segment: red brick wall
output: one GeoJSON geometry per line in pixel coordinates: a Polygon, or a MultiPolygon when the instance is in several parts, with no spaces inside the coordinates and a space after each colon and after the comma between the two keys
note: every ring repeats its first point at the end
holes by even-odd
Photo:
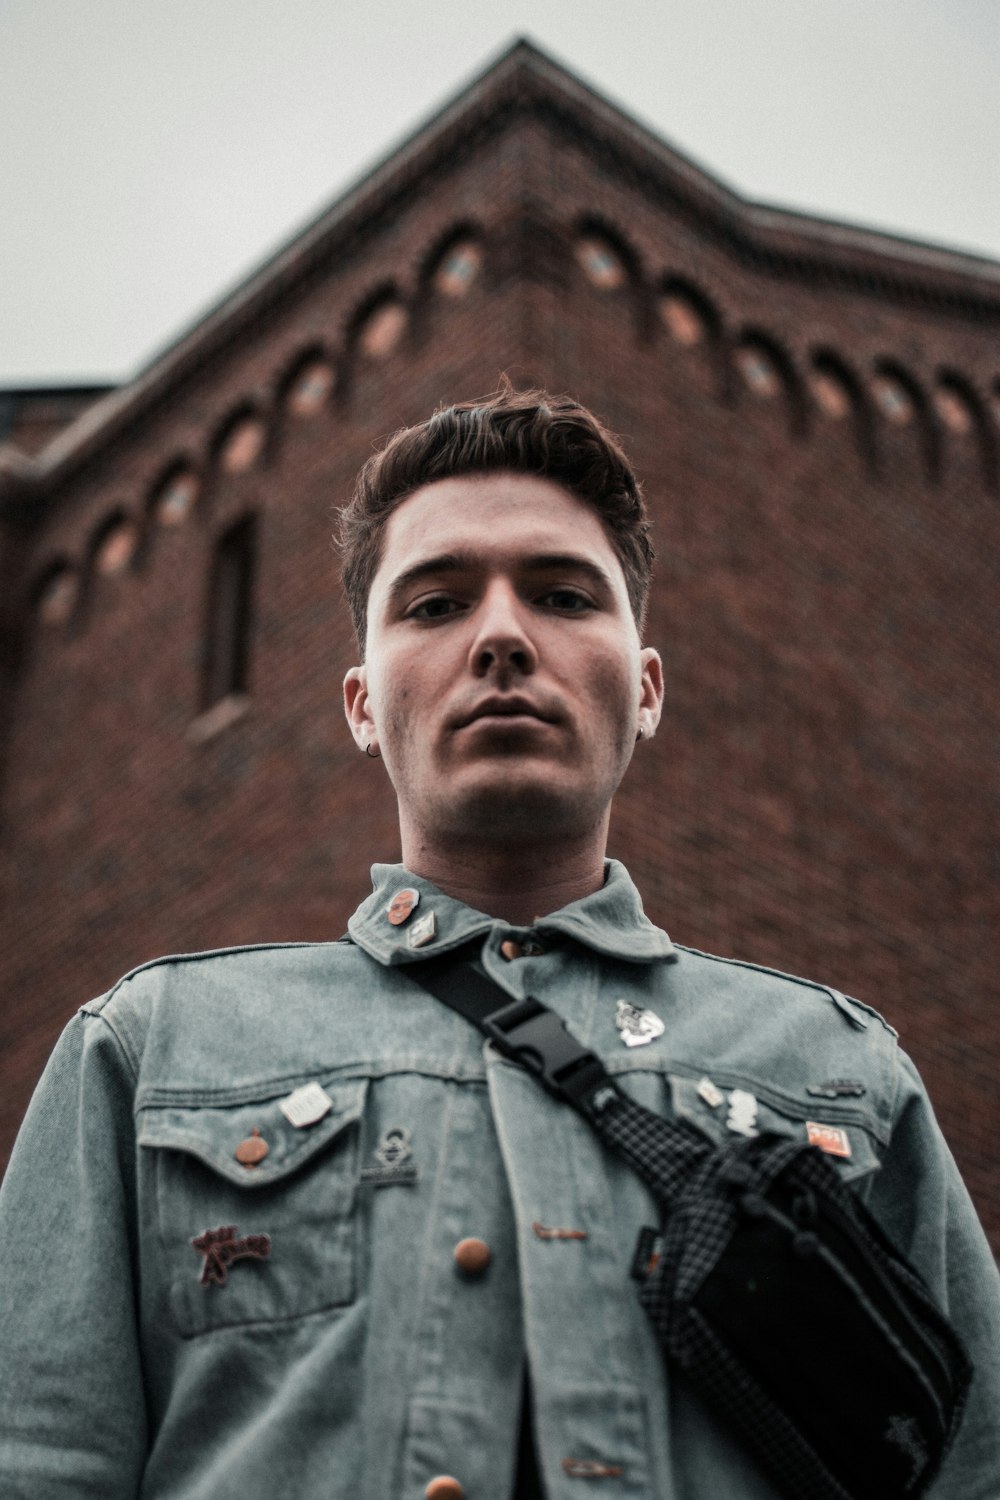
{"type": "Polygon", "coordinates": [[[366,888],[369,861],[398,857],[392,799],[381,768],[359,757],[340,718],[339,680],[354,656],[328,538],[332,512],[377,437],[449,400],[490,389],[500,370],[577,394],[622,433],[647,486],[661,556],[648,636],[665,654],[668,705],[659,737],[640,749],[618,805],[611,851],[630,862],[652,915],[682,942],[807,974],[854,993],[886,1013],[923,1069],[945,1129],[998,1248],[1000,1220],[992,1104],[1000,1074],[1000,1031],[992,1015],[997,789],[996,474],[988,485],[974,435],[952,435],[929,410],[933,475],[916,431],[879,418],[869,393],[876,364],[895,361],[930,395],[940,369],[958,371],[985,399],[995,375],[995,326],[940,299],[896,296],[888,285],[778,268],[706,231],[650,181],[584,149],[563,126],[529,117],[466,152],[338,251],[267,317],[212,357],[62,486],[24,570],[25,591],[54,558],[84,564],[104,518],[122,506],[144,535],[131,570],[95,580],[68,626],[31,624],[6,754],[0,839],[2,1037],[0,1135],[8,1143],[44,1058],[66,1017],[130,966],[157,953],[246,941],[335,937],[366,888]],[[193,743],[207,580],[214,537],[247,510],[258,513],[260,546],[249,707],[215,736],[193,743]],[[468,222],[483,234],[485,267],[464,298],[450,301],[428,286],[426,259],[452,227],[468,222]],[[313,418],[292,418],[276,395],[297,355],[316,344],[328,350],[341,380],[330,406],[313,418]],[[851,420],[825,417],[808,396],[811,361],[826,349],[857,373],[873,454],[851,420]],[[657,290],[672,276],[695,285],[716,315],[721,340],[687,348],[672,339],[658,312],[657,290]],[[265,459],[244,475],[213,475],[211,455],[228,414],[254,402],[270,430],[265,459]],[[412,311],[409,332],[383,361],[364,360],[353,328],[367,298],[392,285],[412,311]],[[203,498],[184,526],[158,527],[146,513],[158,476],[182,455],[203,475],[203,498]],[[578,227],[595,218],[619,238],[627,284],[605,292],[589,283],[574,255],[578,227]],[[769,399],[754,397],[733,367],[732,347],[748,328],[772,341],[790,384],[769,399]]]}

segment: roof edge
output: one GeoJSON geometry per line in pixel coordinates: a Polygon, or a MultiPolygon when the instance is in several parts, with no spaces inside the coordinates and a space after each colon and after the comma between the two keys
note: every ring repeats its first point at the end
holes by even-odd
{"type": "Polygon", "coordinates": [[[1000,304],[1000,263],[980,256],[745,198],[526,38],[518,37],[400,142],[385,152],[324,210],[140,368],[134,378],[94,404],[50,443],[35,460],[35,484],[50,485],[86,457],[236,331],[241,323],[305,275],[317,252],[356,225],[391,185],[398,190],[431,168],[454,124],[476,109],[485,119],[516,102],[547,106],[570,115],[594,137],[629,147],[644,168],[668,183],[675,194],[745,251],[773,258],[812,258],[819,268],[871,277],[925,292],[1000,304]]]}

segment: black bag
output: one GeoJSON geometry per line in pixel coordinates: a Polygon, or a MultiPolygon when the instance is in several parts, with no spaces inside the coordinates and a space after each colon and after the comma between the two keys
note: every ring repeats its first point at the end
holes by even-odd
{"type": "Polygon", "coordinates": [[[664,1231],[636,1268],[641,1299],[665,1350],[705,1401],[757,1456],[780,1490],[796,1500],[877,1500],[920,1496],[930,1484],[957,1428],[971,1372],[962,1349],[920,1280],[816,1147],[766,1134],[708,1150],[676,1195],[664,1195],[656,1165],[638,1163],[634,1149],[621,1143],[610,1102],[600,1135],[640,1171],[668,1209],[664,1231]]]}
{"type": "Polygon", "coordinates": [[[763,1469],[788,1500],[916,1500],[930,1484],[957,1430],[972,1371],[960,1343],[918,1275],[892,1245],[819,1148],[765,1133],[713,1147],[692,1124],[665,1120],[622,1093],[597,1058],[572,1037],[559,1017],[535,1000],[516,1001],[455,953],[408,966],[409,976],[481,1029],[503,1054],[529,1068],[552,1093],[577,1107],[605,1143],[642,1176],[665,1211],[662,1232],[642,1231],[635,1269],[641,1299],[667,1355],[723,1423],[755,1453],[763,1469]]]}

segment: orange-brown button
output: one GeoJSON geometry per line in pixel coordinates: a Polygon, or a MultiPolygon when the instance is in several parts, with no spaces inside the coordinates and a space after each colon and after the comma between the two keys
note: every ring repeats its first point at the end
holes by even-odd
{"type": "Polygon", "coordinates": [[[266,1141],[261,1137],[258,1128],[253,1128],[251,1136],[242,1141],[237,1147],[234,1153],[235,1159],[242,1165],[248,1168],[256,1167],[269,1153],[269,1147],[266,1141]]]}
{"type": "Polygon", "coordinates": [[[506,939],[500,945],[500,954],[508,961],[517,959],[523,956],[523,948],[516,940],[510,939],[506,939]]]}
{"type": "Polygon", "coordinates": [[[431,1479],[427,1485],[424,1493],[427,1500],[464,1500],[465,1490],[461,1483],[453,1477],[448,1475],[439,1475],[431,1479]]]}
{"type": "Polygon", "coordinates": [[[491,1259],[491,1252],[488,1245],[483,1240],[476,1238],[465,1238],[458,1243],[454,1251],[454,1257],[457,1265],[465,1274],[478,1275],[485,1271],[491,1259]]]}
{"type": "Polygon", "coordinates": [[[394,894],[387,909],[387,916],[390,923],[395,926],[401,925],[406,922],[415,907],[419,904],[420,894],[415,888],[404,888],[394,894]]]}

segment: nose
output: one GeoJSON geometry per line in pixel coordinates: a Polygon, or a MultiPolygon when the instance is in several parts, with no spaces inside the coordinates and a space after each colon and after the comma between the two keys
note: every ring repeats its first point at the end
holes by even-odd
{"type": "Polygon", "coordinates": [[[470,647],[469,664],[474,675],[485,677],[494,672],[501,680],[511,674],[528,675],[534,672],[538,663],[537,649],[532,638],[528,608],[509,584],[497,580],[485,593],[476,612],[476,630],[470,647]]]}

